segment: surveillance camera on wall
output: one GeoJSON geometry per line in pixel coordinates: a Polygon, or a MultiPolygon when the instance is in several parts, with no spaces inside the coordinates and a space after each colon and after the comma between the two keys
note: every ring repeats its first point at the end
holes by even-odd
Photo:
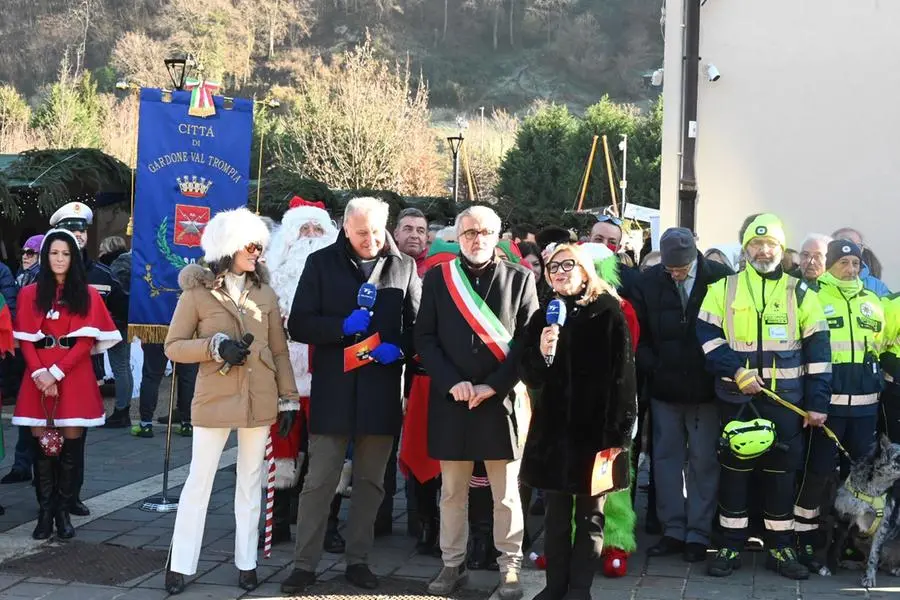
{"type": "Polygon", "coordinates": [[[719,80],[721,76],[719,71],[716,66],[712,64],[707,64],[707,70],[708,80],[711,82],[715,82],[719,80]]]}

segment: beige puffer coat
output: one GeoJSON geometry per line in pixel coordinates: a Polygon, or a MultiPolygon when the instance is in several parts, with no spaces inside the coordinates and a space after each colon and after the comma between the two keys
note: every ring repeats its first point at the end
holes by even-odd
{"type": "Polygon", "coordinates": [[[182,290],[165,342],[165,353],[172,361],[184,363],[200,363],[192,406],[192,422],[195,426],[217,428],[242,428],[268,426],[277,419],[279,399],[298,406],[299,399],[290,362],[288,348],[276,294],[267,283],[268,275],[263,265],[258,265],[255,279],[248,273],[245,288],[237,305],[226,293],[223,277],[215,278],[211,270],[194,263],[184,268],[179,275],[179,284],[182,290]],[[255,336],[245,365],[232,367],[226,376],[218,373],[224,363],[216,361],[211,344],[213,337],[220,333],[238,341],[246,332],[255,336]]]}

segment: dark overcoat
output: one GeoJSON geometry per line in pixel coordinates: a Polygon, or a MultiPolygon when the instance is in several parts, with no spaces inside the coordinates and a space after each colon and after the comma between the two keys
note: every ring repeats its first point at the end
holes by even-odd
{"type": "Polygon", "coordinates": [[[706,367],[705,356],[696,335],[697,318],[709,285],[733,273],[727,266],[706,259],[698,253],[695,279],[686,307],[683,307],[676,284],[663,265],[653,266],[639,276],[631,288],[631,301],[637,314],[641,330],[636,356],[637,366],[646,377],[649,385],[650,397],[666,402],[691,404],[715,401],[714,376],[706,367]]]}
{"type": "Polygon", "coordinates": [[[604,449],[627,446],[630,442],[637,412],[634,356],[629,330],[618,299],[608,294],[604,294],[584,308],[568,300],[568,320],[561,330],[554,361],[549,367],[540,352],[540,336],[546,324],[545,311],[539,311],[529,326],[520,363],[520,373],[527,386],[538,390],[533,403],[533,411],[520,474],[522,481],[535,488],[571,494],[589,494],[592,469],[596,453],[604,449]]]}
{"type": "Polygon", "coordinates": [[[297,288],[288,322],[290,339],[314,345],[311,354],[310,433],[324,435],[399,435],[402,421],[402,360],[387,366],[372,362],[348,373],[344,373],[344,348],[355,343],[355,338],[343,336],[343,321],[357,307],[358,288],[367,281],[376,285],[378,292],[367,336],[378,332],[382,341],[398,345],[408,357],[412,355],[412,332],[419,306],[421,287],[414,260],[398,251],[389,235],[370,277],[366,278],[354,259],[350,244],[341,230],[335,243],[311,254],[308,258],[297,288]]]}
{"type": "Polygon", "coordinates": [[[526,424],[516,420],[516,398],[512,388],[518,383],[517,363],[521,354],[523,338],[528,323],[539,306],[533,274],[522,266],[495,259],[478,277],[474,276],[463,259],[464,271],[474,289],[513,337],[509,353],[503,362],[498,361],[487,346],[468,324],[454,303],[440,267],[429,270],[424,277],[422,299],[415,332],[415,345],[421,362],[431,377],[428,423],[428,453],[436,460],[511,460],[520,458],[526,424]],[[497,393],[471,411],[466,403],[454,401],[448,391],[462,381],[488,385],[497,393]]]}

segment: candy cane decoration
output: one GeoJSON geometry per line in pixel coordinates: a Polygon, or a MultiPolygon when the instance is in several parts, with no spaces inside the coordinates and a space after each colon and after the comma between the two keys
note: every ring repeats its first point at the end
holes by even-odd
{"type": "Polygon", "coordinates": [[[275,484],[275,463],[272,437],[270,432],[267,438],[266,447],[266,460],[268,467],[266,495],[266,505],[264,543],[264,552],[263,556],[267,559],[271,557],[271,553],[273,534],[273,520],[274,506],[275,484]]]}

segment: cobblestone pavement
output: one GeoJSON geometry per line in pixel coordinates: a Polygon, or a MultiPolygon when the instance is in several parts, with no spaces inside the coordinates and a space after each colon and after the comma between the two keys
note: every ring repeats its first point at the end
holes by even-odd
{"type": "MultiPolygon", "coordinates": [[[[76,520],[78,545],[71,544],[72,561],[84,560],[85,544],[112,545],[149,551],[155,563],[145,566],[146,573],[115,585],[84,584],[97,578],[74,576],[72,581],[43,578],[40,573],[15,571],[13,559],[49,547],[29,540],[35,514],[34,492],[29,484],[0,485],[0,503],[7,509],[0,522],[0,599],[151,600],[165,597],[159,551],[167,551],[175,514],[148,513],[139,509],[144,496],[158,492],[161,469],[165,427],[157,425],[154,439],[135,439],[125,430],[91,430],[87,441],[87,474],[83,495],[95,515],[76,520]]],[[[639,540],[641,550],[630,559],[629,575],[620,579],[596,578],[592,594],[594,600],[749,600],[836,600],[840,598],[900,598],[900,580],[880,573],[880,588],[869,592],[858,588],[858,572],[845,571],[833,578],[812,577],[808,582],[794,583],[765,570],[761,554],[746,555],[744,568],[728,579],[708,578],[703,565],[689,565],[676,557],[646,559],[642,550],[654,541],[641,533],[639,540]]],[[[227,450],[212,494],[198,573],[179,599],[281,598],[278,585],[290,572],[292,545],[276,546],[271,559],[259,559],[260,587],[247,595],[236,586],[237,572],[233,564],[233,540],[234,452],[227,450]]],[[[319,566],[321,580],[327,583],[307,597],[331,599],[421,598],[419,593],[394,590],[424,590],[424,585],[439,569],[439,559],[414,554],[414,540],[406,535],[405,498],[402,484],[395,500],[395,518],[393,535],[377,539],[371,566],[376,575],[392,577],[391,594],[363,594],[344,584],[341,556],[325,554],[319,566]],[[397,580],[409,581],[409,588],[397,587],[397,580]]],[[[190,439],[173,438],[172,466],[174,483],[182,483],[190,456],[190,439]]],[[[477,593],[466,597],[490,598],[497,583],[497,573],[472,572],[470,586],[477,593]]],[[[543,574],[529,566],[522,575],[527,591],[524,600],[530,600],[543,585],[543,574]]],[[[7,457],[0,463],[0,474],[5,474],[11,465],[15,435],[8,424],[9,407],[4,409],[7,457]]],[[[167,404],[160,402],[160,414],[167,404]]],[[[165,388],[160,395],[167,399],[165,388]]]]}

